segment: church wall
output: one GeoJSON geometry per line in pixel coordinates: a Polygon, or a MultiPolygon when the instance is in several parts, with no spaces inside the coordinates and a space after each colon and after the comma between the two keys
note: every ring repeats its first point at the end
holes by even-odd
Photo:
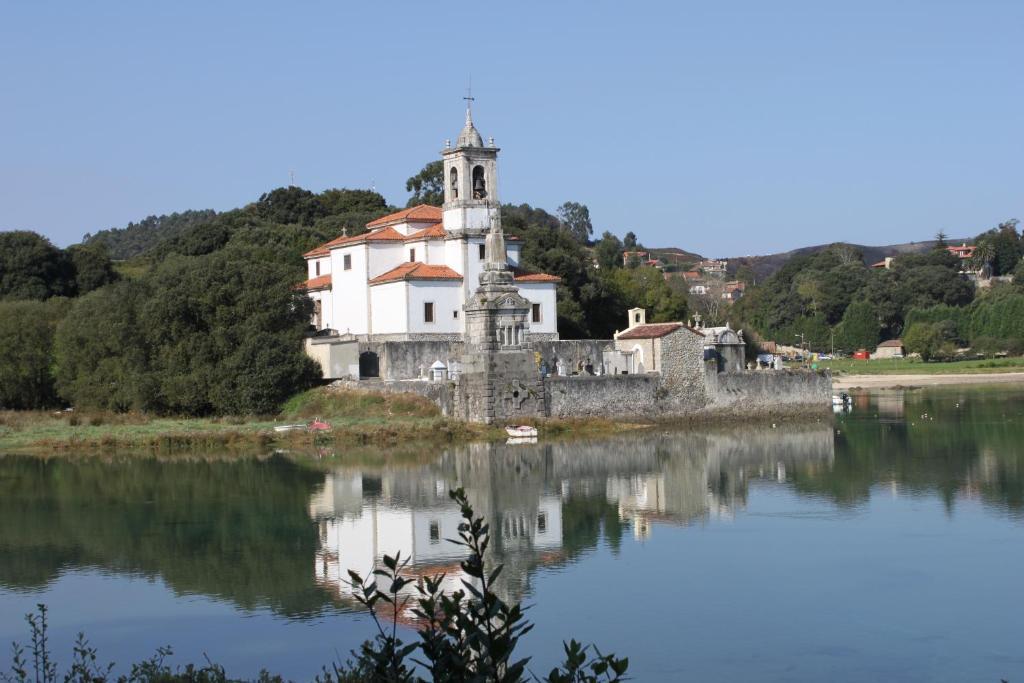
{"type": "MultiPolygon", "coordinates": [[[[431,264],[448,265],[445,260],[445,253],[444,241],[439,239],[435,239],[424,243],[425,245],[427,259],[425,262],[431,264]]],[[[456,270],[461,273],[461,269],[451,266],[456,270]]]]}
{"type": "Polygon", "coordinates": [[[408,317],[408,305],[407,284],[404,280],[391,283],[369,286],[373,316],[373,334],[388,334],[401,333],[407,331],[408,317]]]}
{"type": "Polygon", "coordinates": [[[408,332],[415,334],[421,333],[444,334],[460,334],[463,329],[463,316],[461,296],[461,282],[452,280],[408,281],[408,332]],[[424,319],[424,302],[432,302],[434,310],[434,322],[428,324],[424,319]],[[458,311],[458,318],[453,314],[458,311]]]}
{"type": "Polygon", "coordinates": [[[366,245],[368,264],[367,279],[372,279],[394,268],[408,260],[407,253],[403,242],[395,241],[386,241],[384,242],[370,242],[366,245]]]}
{"type": "Polygon", "coordinates": [[[370,305],[366,274],[367,264],[366,247],[362,244],[349,247],[331,250],[332,288],[334,329],[342,333],[365,334],[369,332],[368,325],[369,316],[368,311],[370,305]],[[351,269],[345,271],[343,258],[345,254],[351,255],[351,269]]]}
{"type": "Polygon", "coordinates": [[[557,334],[556,286],[552,283],[533,283],[521,282],[517,284],[520,294],[532,304],[537,303],[541,304],[541,323],[534,323],[530,317],[530,334],[557,334]]]}

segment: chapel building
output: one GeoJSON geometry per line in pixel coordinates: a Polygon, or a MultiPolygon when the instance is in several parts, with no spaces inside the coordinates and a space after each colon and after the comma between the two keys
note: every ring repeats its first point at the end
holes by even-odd
{"type": "MultiPolygon", "coordinates": [[[[442,153],[444,170],[444,206],[419,205],[382,217],[367,224],[367,232],[354,236],[343,235],[305,254],[309,278],[302,286],[314,302],[313,324],[319,332],[369,341],[463,340],[466,333],[465,306],[474,295],[486,264],[485,239],[492,226],[501,233],[497,165],[498,149],[491,137],[486,146],[473,123],[471,109],[467,107],[465,125],[453,148],[448,140],[442,153]]],[[[505,236],[505,260],[515,275],[513,282],[530,305],[527,334],[530,340],[557,340],[556,289],[559,278],[546,274],[526,274],[519,270],[521,243],[513,236],[505,236]]]]}

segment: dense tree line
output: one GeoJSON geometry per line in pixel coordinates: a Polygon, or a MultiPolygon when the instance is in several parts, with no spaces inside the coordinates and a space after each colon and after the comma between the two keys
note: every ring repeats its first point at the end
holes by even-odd
{"type": "Polygon", "coordinates": [[[873,349],[879,341],[903,336],[908,349],[921,352],[927,357],[950,355],[957,346],[971,345],[983,351],[1017,349],[1024,344],[1024,291],[1017,283],[1012,286],[996,283],[991,288],[976,290],[974,282],[965,275],[965,269],[981,269],[984,275],[1024,274],[1021,263],[1024,249],[1016,221],[1007,221],[975,238],[975,255],[966,263],[948,251],[941,235],[934,249],[926,253],[897,256],[890,268],[871,268],[864,264],[860,252],[847,244],[835,244],[818,253],[797,255],[760,285],[748,288],[746,296],[735,305],[733,314],[763,337],[792,345],[801,335],[813,349],[826,350],[833,344],[839,350],[873,349]]]}
{"type": "Polygon", "coordinates": [[[78,244],[62,251],[41,235],[29,231],[0,232],[0,300],[43,300],[57,296],[73,297],[93,290],[117,279],[110,260],[101,248],[78,244]]]}
{"type": "Polygon", "coordinates": [[[123,228],[112,228],[99,231],[94,234],[86,233],[83,239],[83,244],[103,248],[113,260],[124,260],[138,256],[153,248],[156,244],[171,238],[192,226],[208,222],[217,216],[217,212],[210,210],[189,210],[160,216],[150,216],[138,222],[131,222],[123,228]]]}

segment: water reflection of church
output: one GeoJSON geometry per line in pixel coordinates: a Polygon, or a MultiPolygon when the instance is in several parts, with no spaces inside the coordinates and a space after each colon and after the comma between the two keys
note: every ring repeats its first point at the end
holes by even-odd
{"type": "Polygon", "coordinates": [[[446,574],[447,589],[462,586],[461,549],[445,540],[456,537],[460,513],[448,496],[449,489],[463,486],[477,514],[485,517],[492,526],[492,560],[506,565],[498,589],[506,600],[519,600],[529,589],[530,576],[537,566],[562,564],[595,539],[575,537],[606,522],[586,518],[600,513],[610,514],[641,539],[651,534],[654,523],[688,524],[712,518],[729,518],[746,505],[747,485],[752,479],[785,480],[786,468],[828,466],[834,453],[830,428],[752,438],[744,433],[648,435],[581,445],[572,443],[523,446],[479,444],[444,452],[431,464],[382,468],[340,468],[328,474],[322,487],[310,500],[310,514],[318,524],[320,544],[315,561],[317,582],[343,598],[351,596],[347,573],[350,568],[366,575],[379,566],[384,553],[409,558],[413,575],[446,574]]]}

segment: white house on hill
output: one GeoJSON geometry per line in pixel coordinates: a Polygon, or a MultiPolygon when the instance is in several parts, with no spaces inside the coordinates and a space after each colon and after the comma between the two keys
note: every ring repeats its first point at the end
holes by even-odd
{"type": "MultiPolygon", "coordinates": [[[[367,223],[368,232],[355,236],[341,236],[305,254],[309,278],[302,286],[315,303],[315,328],[372,340],[461,340],[465,330],[463,307],[476,290],[485,260],[485,237],[494,222],[500,222],[497,176],[497,152],[492,138],[486,147],[467,110],[466,122],[454,148],[448,142],[444,151],[445,200],[442,208],[422,204],[367,223]]],[[[516,274],[521,295],[530,301],[529,334],[536,339],[556,339],[556,288],[559,278],[545,274],[516,274]]],[[[506,257],[511,268],[518,269],[521,245],[514,236],[506,236],[506,257]]]]}

